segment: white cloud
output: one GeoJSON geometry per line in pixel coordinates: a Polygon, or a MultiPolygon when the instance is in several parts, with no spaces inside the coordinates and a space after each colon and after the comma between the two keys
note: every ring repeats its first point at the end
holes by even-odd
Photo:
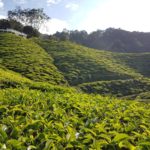
{"type": "Polygon", "coordinates": [[[27,4],[27,0],[13,0],[14,2],[15,3],[21,5],[25,4],[26,2],[27,4]]]}
{"type": "Polygon", "coordinates": [[[65,7],[73,11],[76,11],[79,7],[80,6],[74,3],[70,3],[65,6],[65,7]]]}
{"type": "Polygon", "coordinates": [[[124,29],[132,31],[150,31],[150,21],[149,17],[150,11],[149,7],[150,5],[150,0],[107,0],[102,3],[99,3],[99,5],[91,11],[83,21],[82,21],[78,27],[78,28],[83,29],[84,29],[90,32],[97,29],[105,29],[109,27],[121,28],[124,29]]]}
{"type": "Polygon", "coordinates": [[[3,15],[0,15],[0,19],[6,19],[7,17],[3,15]]]}
{"type": "Polygon", "coordinates": [[[40,31],[41,33],[46,34],[53,34],[57,32],[57,31],[61,32],[64,28],[68,28],[69,26],[66,21],[54,18],[52,19],[51,19],[41,26],[40,31]]]}
{"type": "Polygon", "coordinates": [[[4,4],[2,0],[0,0],[0,9],[4,7],[4,4]]]}
{"type": "Polygon", "coordinates": [[[47,5],[50,6],[54,4],[57,4],[61,2],[61,0],[47,0],[47,5]]]}

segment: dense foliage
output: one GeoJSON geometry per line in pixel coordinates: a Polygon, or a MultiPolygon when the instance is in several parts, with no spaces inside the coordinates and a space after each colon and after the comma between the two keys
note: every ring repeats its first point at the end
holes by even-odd
{"type": "Polygon", "coordinates": [[[1,19],[0,20],[0,29],[12,29],[23,33],[26,34],[28,38],[33,37],[39,37],[41,35],[39,31],[31,26],[25,26],[19,22],[18,22],[15,20],[1,19]]]}
{"type": "Polygon", "coordinates": [[[86,95],[87,94],[67,93],[61,94],[53,92],[42,92],[34,90],[22,89],[9,89],[0,91],[1,98],[0,99],[1,106],[0,107],[1,118],[0,123],[0,147],[5,148],[18,150],[35,149],[43,150],[56,149],[100,149],[107,150],[118,149],[137,150],[135,149],[144,150],[149,150],[150,146],[149,142],[150,140],[150,123],[149,119],[150,113],[150,105],[132,101],[123,101],[115,99],[105,98],[100,96],[86,95]]]}
{"type": "Polygon", "coordinates": [[[18,36],[12,34],[0,33],[0,64],[11,70],[15,71],[20,73],[26,77],[36,81],[46,81],[53,84],[62,84],[66,83],[66,82],[63,76],[54,65],[52,57],[46,53],[43,49],[36,44],[28,40],[18,36]]]}
{"type": "Polygon", "coordinates": [[[1,19],[0,22],[0,29],[5,29],[10,28],[10,24],[8,20],[4,19],[1,19]]]}
{"type": "Polygon", "coordinates": [[[42,8],[34,9],[36,8],[30,9],[31,8],[23,9],[19,7],[17,7],[17,8],[13,10],[9,10],[8,13],[8,19],[15,20],[21,23],[26,25],[27,26],[31,26],[36,29],[39,30],[40,26],[46,21],[50,19],[50,17],[46,14],[44,12],[42,8]]]}
{"type": "Polygon", "coordinates": [[[38,30],[35,29],[31,26],[24,26],[23,31],[22,32],[26,34],[28,37],[28,38],[33,37],[39,37],[40,36],[40,32],[39,34],[38,30]]]}
{"type": "Polygon", "coordinates": [[[25,27],[20,23],[15,20],[14,20],[0,19],[0,29],[12,29],[22,32],[23,31],[23,27],[25,27]]]}
{"type": "Polygon", "coordinates": [[[31,82],[32,81],[22,76],[18,73],[14,72],[2,67],[1,65],[0,67],[0,89],[12,87],[21,87],[27,84],[30,84],[31,82]]]}

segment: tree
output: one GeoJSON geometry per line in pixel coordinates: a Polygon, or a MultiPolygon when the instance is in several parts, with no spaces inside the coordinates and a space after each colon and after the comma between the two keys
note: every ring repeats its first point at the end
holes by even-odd
{"type": "Polygon", "coordinates": [[[23,26],[20,22],[15,21],[17,20],[12,20],[2,19],[0,21],[0,29],[10,29],[8,28],[12,29],[22,32],[23,26]]]}
{"type": "Polygon", "coordinates": [[[26,26],[32,26],[32,27],[37,29],[38,31],[41,25],[42,24],[47,20],[51,18],[49,17],[44,13],[42,8],[36,9],[22,9],[19,7],[16,8],[16,9],[8,11],[8,19],[12,19],[18,21],[26,26]]]}
{"type": "Polygon", "coordinates": [[[11,26],[11,30],[12,29],[22,32],[23,28],[23,25],[19,22],[15,20],[9,20],[11,26]]]}
{"type": "Polygon", "coordinates": [[[69,32],[66,32],[65,30],[62,32],[57,32],[54,34],[54,38],[55,37],[61,40],[66,41],[64,40],[69,40],[69,32]]]}
{"type": "Polygon", "coordinates": [[[29,38],[30,37],[38,37],[40,33],[35,29],[31,26],[25,26],[23,29],[23,33],[27,34],[29,38]]]}
{"type": "Polygon", "coordinates": [[[81,31],[76,30],[74,31],[70,31],[70,40],[77,43],[81,44],[85,44],[88,36],[88,33],[87,32],[83,30],[81,31]]]}
{"type": "Polygon", "coordinates": [[[15,21],[17,20],[12,20],[2,19],[0,21],[0,29],[10,29],[8,28],[12,29],[22,32],[23,26],[20,22],[15,21]]]}
{"type": "Polygon", "coordinates": [[[11,28],[10,22],[9,21],[5,19],[1,19],[0,22],[0,29],[4,29],[11,28]]]}

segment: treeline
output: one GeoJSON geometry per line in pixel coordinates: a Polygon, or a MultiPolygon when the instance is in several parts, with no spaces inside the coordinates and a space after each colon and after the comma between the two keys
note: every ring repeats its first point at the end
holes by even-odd
{"type": "Polygon", "coordinates": [[[105,30],[98,30],[93,32],[89,34],[85,31],[77,31],[79,30],[71,31],[65,30],[62,32],[58,32],[51,37],[54,37],[61,40],[69,40],[74,42],[91,48],[107,50],[115,52],[126,52],[130,53],[139,52],[150,52],[150,33],[138,32],[131,32],[120,29],[109,28],[105,30]]]}
{"type": "Polygon", "coordinates": [[[12,20],[5,19],[1,19],[0,22],[0,29],[12,29],[16,30],[20,32],[22,32],[28,35],[28,37],[38,37],[40,35],[39,31],[31,26],[25,26],[19,22],[15,20],[11,19],[12,20]]]}

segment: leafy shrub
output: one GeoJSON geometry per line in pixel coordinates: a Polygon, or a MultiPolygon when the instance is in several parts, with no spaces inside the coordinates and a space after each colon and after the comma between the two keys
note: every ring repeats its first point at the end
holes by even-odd
{"type": "Polygon", "coordinates": [[[106,150],[110,149],[135,150],[133,149],[148,150],[150,147],[149,143],[150,137],[150,124],[149,120],[150,112],[150,104],[132,101],[123,101],[112,98],[106,97],[105,98],[97,95],[90,95],[79,93],[68,93],[42,92],[36,90],[22,89],[6,89],[0,91],[0,104],[1,102],[0,111],[0,145],[1,149],[4,147],[8,149],[24,150],[25,149],[74,149],[101,149],[106,150]]]}

